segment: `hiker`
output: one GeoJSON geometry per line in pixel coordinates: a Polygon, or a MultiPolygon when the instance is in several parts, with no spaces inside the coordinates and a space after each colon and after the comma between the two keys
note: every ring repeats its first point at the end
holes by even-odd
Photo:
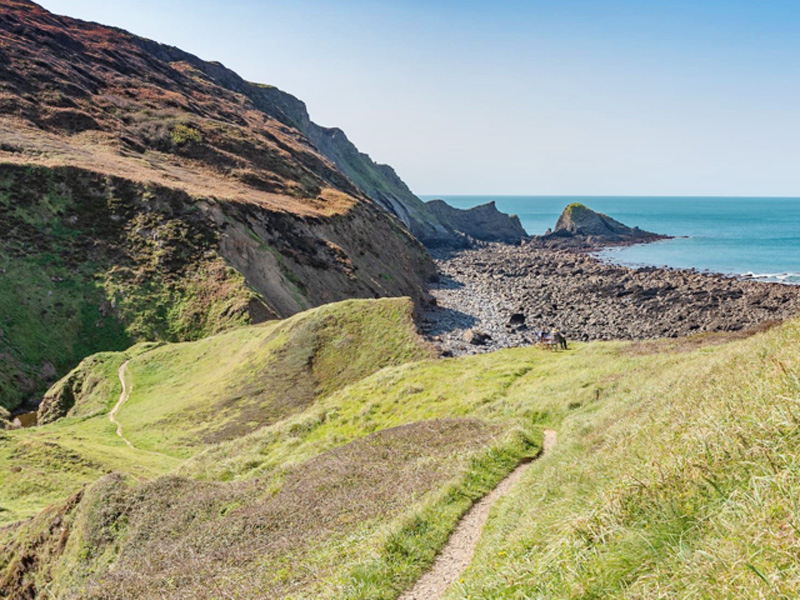
{"type": "Polygon", "coordinates": [[[558,343],[555,337],[555,331],[550,331],[546,329],[542,331],[540,343],[543,347],[549,350],[556,350],[558,347],[558,343]]]}
{"type": "Polygon", "coordinates": [[[567,340],[565,336],[559,331],[555,329],[553,336],[556,346],[564,350],[568,350],[567,340]]]}

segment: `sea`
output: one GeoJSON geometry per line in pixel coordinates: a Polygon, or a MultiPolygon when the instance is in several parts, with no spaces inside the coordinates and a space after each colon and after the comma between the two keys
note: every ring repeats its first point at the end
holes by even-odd
{"type": "Polygon", "coordinates": [[[542,234],[554,226],[563,208],[571,202],[580,202],[596,211],[603,212],[629,226],[676,237],[665,241],[619,248],[609,248],[596,253],[603,260],[623,265],[689,268],[790,284],[800,284],[800,198],[712,197],[598,197],[556,196],[440,196],[422,196],[426,200],[441,198],[457,208],[468,208],[494,200],[500,211],[518,215],[526,231],[532,235],[542,234]]]}

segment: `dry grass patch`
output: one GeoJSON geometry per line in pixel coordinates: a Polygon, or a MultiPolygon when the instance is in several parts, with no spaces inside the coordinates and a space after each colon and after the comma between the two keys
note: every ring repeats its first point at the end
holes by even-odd
{"type": "Polygon", "coordinates": [[[625,352],[636,355],[647,355],[668,352],[676,353],[691,352],[702,348],[716,346],[738,341],[769,330],[780,325],[783,321],[768,321],[751,328],[724,332],[709,332],[675,338],[667,338],[655,340],[634,341],[624,349],[625,352]]]}
{"type": "MultiPolygon", "coordinates": [[[[410,518],[432,493],[440,493],[466,472],[470,459],[491,446],[500,429],[472,419],[450,419],[411,424],[377,433],[290,468],[282,477],[224,484],[194,481],[177,477],[166,477],[131,488],[121,477],[106,477],[88,490],[83,501],[57,513],[58,524],[68,521],[58,555],[49,557],[50,574],[59,575],[53,588],[57,594],[67,594],[67,590],[85,588],[84,598],[227,598],[280,597],[317,587],[346,575],[348,568],[379,550],[384,529],[399,518],[410,518]]],[[[44,577],[34,564],[26,569],[18,562],[7,570],[35,587],[44,577]]],[[[38,519],[53,522],[49,512],[38,519]]]]}

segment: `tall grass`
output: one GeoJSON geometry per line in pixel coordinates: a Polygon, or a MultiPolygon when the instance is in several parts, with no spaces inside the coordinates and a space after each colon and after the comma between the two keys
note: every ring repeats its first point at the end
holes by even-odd
{"type": "Polygon", "coordinates": [[[450,591],[446,598],[716,598],[796,598],[800,593],[800,519],[797,500],[800,487],[800,360],[798,323],[794,322],[772,332],[716,350],[689,354],[678,369],[670,369],[654,379],[639,380],[636,392],[628,397],[608,396],[591,410],[581,410],[563,420],[559,448],[528,471],[524,482],[493,514],[475,560],[463,583],[450,591]]]}

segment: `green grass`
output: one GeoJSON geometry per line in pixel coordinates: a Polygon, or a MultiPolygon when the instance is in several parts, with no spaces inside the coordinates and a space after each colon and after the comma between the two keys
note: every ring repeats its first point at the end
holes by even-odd
{"type": "Polygon", "coordinates": [[[139,344],[122,353],[104,353],[92,356],[51,389],[47,398],[67,397],[74,403],[65,418],[35,429],[5,432],[0,450],[0,524],[26,517],[112,470],[146,478],[173,470],[183,461],[224,440],[233,440],[302,412],[314,402],[385,366],[431,357],[431,352],[418,338],[411,319],[412,305],[408,298],[373,301],[354,300],[315,309],[286,320],[238,329],[194,342],[174,344],[139,344]],[[127,401],[116,414],[126,437],[137,449],[130,452],[107,417],[121,391],[117,370],[127,358],[126,382],[134,387],[127,401]]]}
{"type": "Polygon", "coordinates": [[[596,360],[617,352],[610,347],[578,345],[575,353],[558,354],[528,349],[519,349],[456,359],[419,361],[384,369],[320,400],[301,414],[233,441],[212,447],[185,464],[180,471],[190,476],[219,480],[251,478],[306,458],[323,449],[327,450],[374,432],[411,422],[453,417],[475,417],[491,422],[526,428],[559,421],[569,403],[578,398],[590,399],[593,393],[592,382],[638,361],[635,357],[598,368],[596,360]],[[576,380],[586,388],[576,392],[573,388],[576,380]]]}
{"type": "Polygon", "coordinates": [[[193,202],[180,192],[128,182],[68,168],[52,169],[0,165],[0,411],[14,408],[26,401],[37,402],[50,384],[76,366],[81,359],[96,352],[122,350],[139,340],[195,340],[249,322],[248,303],[257,295],[247,287],[243,277],[225,264],[218,251],[216,232],[195,214],[193,202]]]}
{"type": "Polygon", "coordinates": [[[800,521],[798,515],[800,424],[800,327],[796,321],[777,330],[723,347],[689,353],[674,367],[639,381],[633,393],[609,395],[563,420],[558,449],[528,470],[524,482],[495,510],[464,583],[449,591],[449,598],[795,598],[800,591],[800,521]]]}
{"type": "Polygon", "coordinates": [[[127,357],[126,353],[118,352],[106,352],[91,355],[85,359],[65,377],[58,381],[47,393],[38,409],[38,425],[45,425],[69,414],[78,417],[86,417],[108,412],[109,408],[109,400],[119,396],[121,389],[117,371],[127,357]]]}
{"type": "Polygon", "coordinates": [[[161,346],[132,361],[127,368],[134,391],[117,416],[124,424],[126,437],[138,447],[186,458],[197,453],[202,446],[228,440],[237,440],[246,434],[301,412],[318,399],[383,367],[429,357],[432,353],[419,342],[411,320],[412,305],[407,299],[391,299],[376,301],[355,300],[321,307],[280,322],[236,330],[195,342],[161,346]]]}
{"type": "Polygon", "coordinates": [[[59,501],[109,472],[116,471],[143,478],[155,477],[176,468],[180,461],[161,454],[131,450],[115,436],[113,426],[104,416],[91,419],[48,426],[38,429],[0,432],[0,524],[15,522],[35,514],[45,506],[59,501]]]}
{"type": "Polygon", "coordinates": [[[0,268],[5,269],[0,287],[0,327],[3,331],[0,348],[8,354],[0,363],[0,405],[13,409],[27,395],[42,391],[42,385],[36,378],[45,364],[51,364],[55,373],[64,373],[81,358],[101,349],[120,350],[132,344],[131,338],[117,319],[103,317],[101,310],[105,296],[92,279],[92,265],[86,265],[74,271],[56,260],[42,265],[41,256],[15,257],[5,253],[0,242],[0,268]],[[22,386],[11,384],[17,376],[28,382],[22,386]]]}
{"type": "Polygon", "coordinates": [[[183,146],[189,143],[200,143],[204,140],[202,134],[196,129],[184,123],[178,123],[171,129],[170,136],[171,142],[176,146],[183,146]]]}
{"type": "Polygon", "coordinates": [[[572,213],[572,211],[576,211],[587,210],[587,207],[583,204],[579,202],[574,202],[569,204],[565,207],[564,212],[568,213],[572,213]]]}
{"type": "MultiPolygon", "coordinates": [[[[371,558],[352,567],[333,585],[327,580],[312,591],[316,598],[341,598],[349,600],[391,600],[415,582],[433,561],[460,519],[473,504],[489,492],[525,458],[530,458],[541,445],[541,439],[532,440],[528,431],[518,430],[509,433],[507,439],[482,453],[473,455],[463,476],[449,486],[443,487],[424,504],[389,528],[371,558]]],[[[304,590],[302,596],[308,597],[309,591],[304,590]]]]}
{"type": "Polygon", "coordinates": [[[446,598],[794,598],[800,590],[800,542],[797,501],[800,446],[800,324],[796,322],[728,344],[614,343],[575,344],[569,352],[554,353],[528,347],[454,359],[433,359],[414,333],[407,300],[349,301],[316,309],[284,321],[240,329],[195,342],[134,349],[129,374],[135,390],[118,416],[137,451],[126,448],[113,433],[98,396],[87,397],[88,410],[40,429],[5,433],[0,474],[21,463],[20,447],[29,453],[26,473],[45,474],[53,489],[38,491],[30,477],[17,473],[0,482],[7,521],[13,521],[114,469],[126,477],[102,477],[78,500],[57,505],[22,528],[2,531],[9,545],[0,554],[0,588],[12,575],[48,588],[60,598],[86,586],[88,597],[158,597],[177,593],[199,598],[270,596],[291,598],[392,599],[427,568],[462,514],[527,456],[537,453],[543,426],[559,430],[559,445],[527,470],[522,482],[494,506],[473,563],[446,598]],[[53,551],[42,531],[57,519],[72,532],[65,544],[53,551]],[[21,576],[15,558],[28,552],[49,557],[21,576]],[[51,443],[80,456],[66,460],[51,443]]]}

